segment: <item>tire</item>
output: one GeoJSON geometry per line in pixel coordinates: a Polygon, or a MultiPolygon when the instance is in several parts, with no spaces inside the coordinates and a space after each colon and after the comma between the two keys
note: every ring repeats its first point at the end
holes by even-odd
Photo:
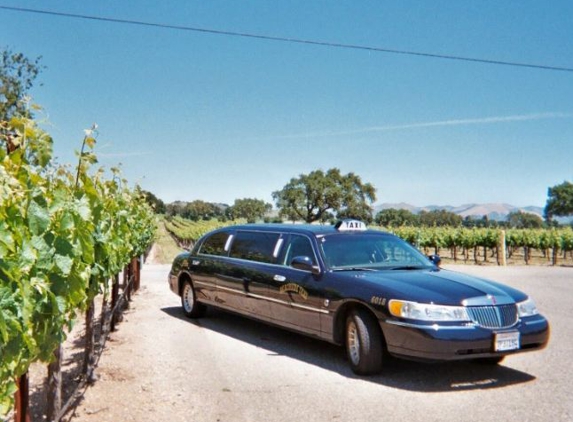
{"type": "Polygon", "coordinates": [[[206,305],[197,302],[195,292],[190,280],[185,280],[181,288],[181,302],[183,311],[185,315],[189,318],[198,318],[204,316],[206,309],[206,305]]]}
{"type": "Polygon", "coordinates": [[[385,349],[382,334],[379,326],[375,318],[363,310],[358,309],[351,311],[346,320],[346,332],[345,334],[346,350],[350,366],[353,372],[359,375],[374,375],[381,371],[385,353],[385,349]]]}

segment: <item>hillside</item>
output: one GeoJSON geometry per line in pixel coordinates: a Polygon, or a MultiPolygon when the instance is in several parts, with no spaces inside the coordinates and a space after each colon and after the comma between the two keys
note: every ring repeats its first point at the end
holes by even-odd
{"type": "Polygon", "coordinates": [[[459,215],[464,218],[468,216],[479,218],[486,216],[491,220],[501,221],[506,219],[507,215],[512,212],[519,211],[536,214],[543,218],[543,208],[535,206],[517,207],[509,204],[501,203],[471,204],[464,204],[459,206],[443,205],[437,205],[417,206],[406,203],[385,203],[374,206],[374,214],[385,209],[405,209],[416,214],[424,210],[427,211],[440,210],[444,209],[459,215]]]}

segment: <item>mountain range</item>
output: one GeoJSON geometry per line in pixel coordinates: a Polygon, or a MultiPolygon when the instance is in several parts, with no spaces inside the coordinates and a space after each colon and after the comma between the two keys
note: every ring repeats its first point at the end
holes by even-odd
{"type": "Polygon", "coordinates": [[[386,209],[404,209],[416,214],[422,211],[445,210],[459,215],[464,218],[467,217],[481,218],[485,215],[491,220],[501,221],[506,220],[507,216],[512,212],[520,211],[535,214],[543,218],[543,208],[536,206],[517,207],[509,204],[501,203],[494,203],[478,204],[474,203],[457,206],[452,206],[448,205],[442,206],[438,205],[416,206],[406,203],[383,203],[374,206],[374,215],[380,211],[386,209]]]}

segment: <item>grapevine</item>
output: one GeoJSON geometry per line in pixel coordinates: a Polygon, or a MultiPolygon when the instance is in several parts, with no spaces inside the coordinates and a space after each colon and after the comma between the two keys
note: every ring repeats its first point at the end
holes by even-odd
{"type": "MultiPolygon", "coordinates": [[[[458,260],[458,252],[462,252],[464,260],[467,261],[471,252],[475,262],[478,262],[478,252],[482,249],[497,256],[502,229],[498,228],[433,227],[422,227],[406,226],[385,228],[373,225],[373,229],[386,230],[393,233],[427,253],[439,253],[442,248],[449,249],[454,260],[458,260]]],[[[571,227],[556,229],[505,229],[505,244],[510,255],[518,248],[525,249],[529,252],[524,258],[529,259],[530,249],[536,249],[544,252],[552,250],[554,255],[560,250],[565,258],[566,253],[573,251],[573,231],[571,227]]],[[[222,227],[246,222],[241,220],[222,222],[215,219],[206,221],[193,221],[177,216],[163,218],[163,223],[168,232],[173,236],[180,246],[190,248],[196,240],[209,231],[222,227]]],[[[487,259],[487,253],[483,253],[483,260],[487,259]]]]}
{"type": "Polygon", "coordinates": [[[64,341],[74,321],[77,310],[84,310],[110,277],[120,271],[132,257],[142,252],[152,242],[155,225],[153,213],[137,192],[127,188],[114,171],[114,178],[106,180],[103,171],[91,172],[91,168],[97,161],[93,148],[95,141],[91,132],[87,132],[84,142],[87,152],[82,149],[76,175],[67,166],[56,167],[52,161],[52,138],[31,119],[20,117],[1,123],[0,138],[0,415],[6,413],[11,407],[16,386],[15,379],[27,371],[31,363],[38,361],[49,362],[55,349],[64,341]]]}
{"type": "Polygon", "coordinates": [[[199,238],[210,231],[223,227],[235,224],[243,224],[247,221],[245,219],[241,219],[223,222],[216,220],[217,219],[202,221],[193,221],[177,216],[164,219],[164,225],[168,232],[172,235],[179,245],[186,248],[190,248],[199,238]]]}
{"type": "MultiPolygon", "coordinates": [[[[478,248],[484,248],[484,250],[497,250],[502,229],[488,228],[440,227],[414,227],[404,226],[400,227],[387,229],[405,240],[423,250],[433,249],[433,252],[439,252],[440,247],[451,249],[453,258],[457,258],[457,249],[462,247],[466,261],[469,250],[473,250],[476,262],[478,248]]],[[[573,251],[573,230],[570,226],[565,228],[537,229],[505,229],[505,243],[510,256],[516,249],[524,249],[524,258],[528,264],[532,249],[543,251],[544,256],[549,257],[548,252],[552,250],[553,260],[555,264],[557,252],[561,252],[564,259],[567,253],[573,251]]]]}

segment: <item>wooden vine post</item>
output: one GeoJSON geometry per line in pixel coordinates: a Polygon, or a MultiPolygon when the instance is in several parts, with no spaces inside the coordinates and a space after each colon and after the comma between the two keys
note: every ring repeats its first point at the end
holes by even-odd
{"type": "Polygon", "coordinates": [[[123,286],[124,292],[126,299],[126,305],[128,309],[129,307],[129,303],[131,300],[131,294],[132,290],[131,277],[132,277],[131,272],[131,265],[127,265],[124,269],[123,278],[123,286]]]}
{"type": "Polygon", "coordinates": [[[132,260],[132,273],[134,277],[134,291],[138,291],[140,287],[140,262],[139,258],[135,257],[132,260]]]}
{"type": "Polygon", "coordinates": [[[62,405],[62,380],[61,365],[63,353],[63,348],[61,344],[54,352],[54,359],[48,366],[47,410],[46,416],[48,421],[52,421],[56,419],[56,416],[60,413],[62,405]]]}
{"type": "Polygon", "coordinates": [[[94,319],[95,309],[94,300],[90,299],[86,313],[85,320],[86,333],[85,336],[86,340],[82,373],[85,376],[88,383],[92,383],[96,381],[95,370],[95,342],[94,319]]]}
{"type": "Polygon", "coordinates": [[[28,373],[26,373],[17,379],[17,390],[15,394],[15,405],[14,422],[30,422],[29,401],[29,382],[28,373]]]}
{"type": "Polygon", "coordinates": [[[499,235],[498,244],[498,258],[497,256],[498,261],[498,265],[502,266],[506,266],[507,265],[506,260],[506,235],[505,230],[501,230],[499,235]]]}
{"type": "Polygon", "coordinates": [[[117,309],[119,298],[119,274],[116,274],[113,279],[111,295],[111,308],[112,310],[110,326],[110,331],[115,331],[118,320],[118,309],[117,309]]]}

